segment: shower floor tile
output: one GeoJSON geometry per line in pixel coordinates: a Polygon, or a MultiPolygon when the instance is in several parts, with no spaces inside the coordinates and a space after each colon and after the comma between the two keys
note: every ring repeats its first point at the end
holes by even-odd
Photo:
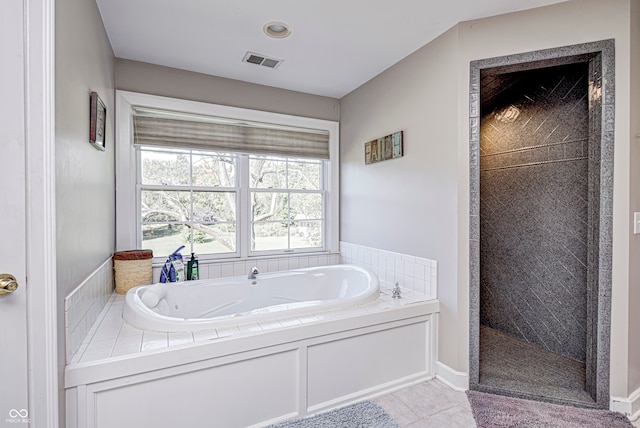
{"type": "Polygon", "coordinates": [[[597,407],[590,395],[585,390],[585,364],[579,361],[559,355],[537,346],[512,337],[482,325],[480,333],[480,386],[488,392],[501,393],[521,398],[537,399],[562,404],[571,404],[583,407],[597,407]]]}

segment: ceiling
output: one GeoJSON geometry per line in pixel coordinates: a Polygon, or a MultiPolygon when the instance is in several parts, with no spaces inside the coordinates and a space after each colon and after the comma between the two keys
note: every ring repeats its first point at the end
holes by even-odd
{"type": "Polygon", "coordinates": [[[459,22],[557,3],[564,0],[250,0],[96,0],[116,57],[134,60],[328,97],[340,98],[435,38],[459,22]],[[289,25],[293,33],[286,39],[270,38],[263,31],[263,26],[270,21],[281,21],[289,25]],[[276,70],[242,61],[248,51],[284,60],[276,70]]]}

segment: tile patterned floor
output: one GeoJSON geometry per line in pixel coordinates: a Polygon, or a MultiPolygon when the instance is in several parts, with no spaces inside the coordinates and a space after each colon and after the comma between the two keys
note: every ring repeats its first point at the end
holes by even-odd
{"type": "MultiPolygon", "coordinates": [[[[465,393],[453,390],[438,380],[434,379],[380,397],[374,400],[378,404],[403,428],[476,428],[471,409],[465,393]]],[[[640,428],[640,419],[631,423],[636,428],[640,428]]]]}
{"type": "Polygon", "coordinates": [[[380,397],[374,400],[403,428],[475,428],[476,426],[465,392],[455,391],[439,381],[434,379],[380,397]]]}

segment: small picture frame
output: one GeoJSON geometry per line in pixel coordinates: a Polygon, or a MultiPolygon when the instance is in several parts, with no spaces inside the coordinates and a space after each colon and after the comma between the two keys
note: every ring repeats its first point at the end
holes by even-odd
{"type": "Polygon", "coordinates": [[[89,141],[97,150],[104,151],[105,147],[106,112],[106,106],[95,91],[90,93],[90,132],[89,141]]]}

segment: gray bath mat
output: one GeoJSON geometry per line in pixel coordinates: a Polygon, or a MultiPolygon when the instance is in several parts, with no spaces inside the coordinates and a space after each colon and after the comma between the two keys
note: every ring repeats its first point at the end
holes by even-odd
{"type": "Polygon", "coordinates": [[[313,416],[305,418],[296,419],[269,426],[268,428],[356,428],[399,428],[399,426],[382,408],[372,401],[364,401],[313,416]]]}
{"type": "Polygon", "coordinates": [[[478,428],[507,428],[511,427],[526,428],[626,428],[634,427],[624,415],[606,410],[587,409],[519,399],[474,391],[466,391],[478,428]]]}

